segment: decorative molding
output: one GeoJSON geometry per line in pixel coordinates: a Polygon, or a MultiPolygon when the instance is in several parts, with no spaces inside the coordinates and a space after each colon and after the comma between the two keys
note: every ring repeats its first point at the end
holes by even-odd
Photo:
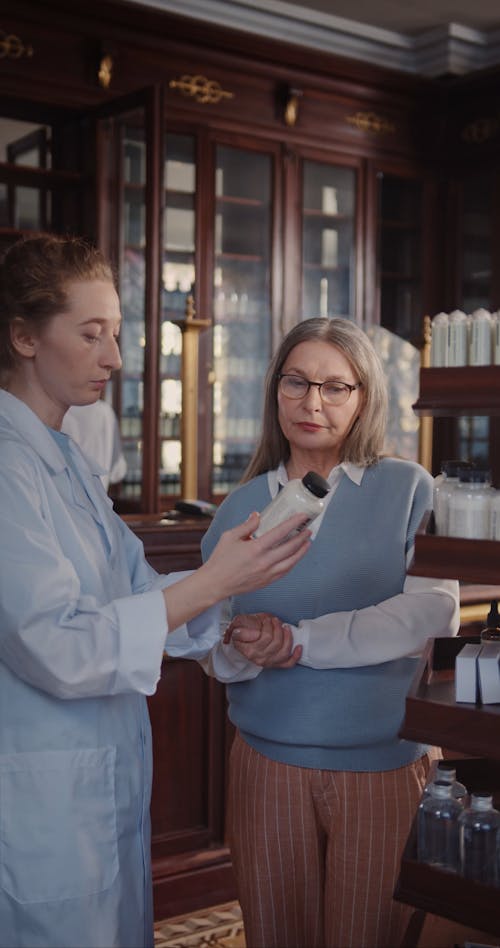
{"type": "Polygon", "coordinates": [[[29,58],[33,56],[34,51],[31,45],[25,45],[21,39],[16,34],[8,34],[4,31],[0,29],[0,59],[4,58],[19,59],[25,56],[29,58]]]}
{"type": "Polygon", "coordinates": [[[217,104],[222,98],[234,98],[234,93],[222,89],[219,82],[215,80],[210,80],[204,76],[200,75],[189,75],[185,74],[179,79],[174,79],[169,82],[169,88],[178,89],[183,95],[194,98],[198,102],[204,104],[217,104]]]}
{"type": "Polygon", "coordinates": [[[396,133],[396,124],[373,112],[359,111],[354,114],[347,117],[346,121],[350,124],[354,125],[358,130],[366,132],[372,132],[377,134],[388,133],[396,133]]]}
{"type": "Polygon", "coordinates": [[[500,128],[500,123],[499,118],[492,116],[488,117],[482,117],[471,122],[464,127],[461,132],[461,136],[462,140],[470,144],[481,144],[489,140],[498,136],[500,128]]]}
{"type": "Polygon", "coordinates": [[[279,0],[177,0],[135,0],[147,6],[199,20],[305,47],[403,72],[432,77],[449,74],[458,75],[500,64],[500,30],[488,32],[471,29],[461,24],[451,23],[415,35],[411,35],[375,27],[279,0]]]}

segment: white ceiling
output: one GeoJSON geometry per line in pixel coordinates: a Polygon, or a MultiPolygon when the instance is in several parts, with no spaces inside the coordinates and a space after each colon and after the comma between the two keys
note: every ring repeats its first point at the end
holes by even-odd
{"type": "Polygon", "coordinates": [[[313,0],[305,3],[300,0],[288,0],[292,6],[302,7],[328,14],[343,17],[382,28],[412,35],[437,26],[454,23],[480,30],[500,29],[500,0],[313,0]]]}
{"type": "Polygon", "coordinates": [[[457,75],[500,64],[500,0],[310,0],[306,3],[301,0],[124,0],[128,2],[140,3],[185,16],[306,47],[403,71],[428,76],[457,75]]]}

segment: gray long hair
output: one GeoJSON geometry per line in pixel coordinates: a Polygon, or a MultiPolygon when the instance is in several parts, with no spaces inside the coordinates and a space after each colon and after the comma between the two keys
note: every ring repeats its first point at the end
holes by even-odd
{"type": "Polygon", "coordinates": [[[298,323],[283,339],[268,368],[266,376],[262,428],[259,442],[242,478],[242,483],[259,474],[276,468],[281,461],[286,462],[290,455],[289,443],[282,433],[278,418],[278,376],[290,352],[299,344],[308,341],[321,341],[336,347],[348,360],[356,377],[362,384],[362,411],[347,437],[343,449],[341,460],[367,466],[376,462],[382,453],[386,430],[388,401],[386,380],[381,362],[368,336],[354,323],[344,318],[311,318],[298,323]]]}

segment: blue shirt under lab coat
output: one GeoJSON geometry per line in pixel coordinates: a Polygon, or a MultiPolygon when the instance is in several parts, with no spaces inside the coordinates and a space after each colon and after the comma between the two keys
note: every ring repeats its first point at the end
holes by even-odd
{"type": "MultiPolygon", "coordinates": [[[[154,693],[160,674],[167,629],[162,588],[187,574],[158,575],[145,561],[142,544],[115,513],[100,481],[100,470],[91,470],[75,443],[68,441],[70,465],[47,428],[25,403],[0,389],[0,948],[140,948],[153,943],[149,808],[152,776],[151,734],[145,695],[154,693]]],[[[209,652],[220,632],[217,607],[172,635],[171,653],[197,658],[209,652]]]]}

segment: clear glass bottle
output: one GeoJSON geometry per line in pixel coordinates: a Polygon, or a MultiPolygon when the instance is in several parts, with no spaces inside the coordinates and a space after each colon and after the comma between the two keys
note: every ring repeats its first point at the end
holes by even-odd
{"type": "Polygon", "coordinates": [[[434,782],[439,781],[450,784],[452,788],[452,796],[464,806],[467,802],[468,792],[464,784],[456,780],[456,769],[452,764],[445,760],[441,760],[437,763],[433,778],[424,787],[422,799],[430,795],[430,788],[434,782]]]}
{"type": "Polygon", "coordinates": [[[459,481],[450,498],[449,505],[449,521],[448,532],[449,536],[473,539],[488,539],[490,535],[490,502],[493,492],[491,485],[491,471],[484,469],[475,468],[471,470],[461,470],[459,476],[459,481]]]}
{"type": "Polygon", "coordinates": [[[463,810],[463,805],[453,797],[451,784],[443,781],[435,781],[430,786],[430,793],[423,798],[419,806],[417,818],[417,852],[418,860],[457,873],[459,866],[459,844],[458,819],[463,810]]]}
{"type": "Polygon", "coordinates": [[[493,641],[500,642],[500,616],[498,612],[498,602],[493,599],[486,621],[486,627],[481,630],[480,636],[481,642],[493,641]]]}
{"type": "Polygon", "coordinates": [[[492,797],[488,791],[471,793],[470,806],[463,810],[458,819],[459,833],[459,849],[460,853],[459,870],[465,878],[473,880],[489,885],[498,886],[500,881],[499,870],[500,814],[493,806],[492,797]]]}
{"type": "Polygon", "coordinates": [[[324,510],[324,499],[330,488],[328,481],[314,471],[310,471],[301,479],[292,479],[282,488],[271,502],[260,514],[260,522],[253,536],[258,537],[279,524],[284,520],[296,513],[305,513],[308,517],[307,525],[324,510]]]}
{"type": "Polygon", "coordinates": [[[440,474],[434,479],[434,497],[433,502],[435,525],[435,530],[438,535],[448,535],[449,523],[449,508],[450,498],[453,491],[459,483],[459,474],[461,469],[471,470],[475,465],[471,462],[456,459],[458,460],[447,460],[442,462],[440,474]]]}

